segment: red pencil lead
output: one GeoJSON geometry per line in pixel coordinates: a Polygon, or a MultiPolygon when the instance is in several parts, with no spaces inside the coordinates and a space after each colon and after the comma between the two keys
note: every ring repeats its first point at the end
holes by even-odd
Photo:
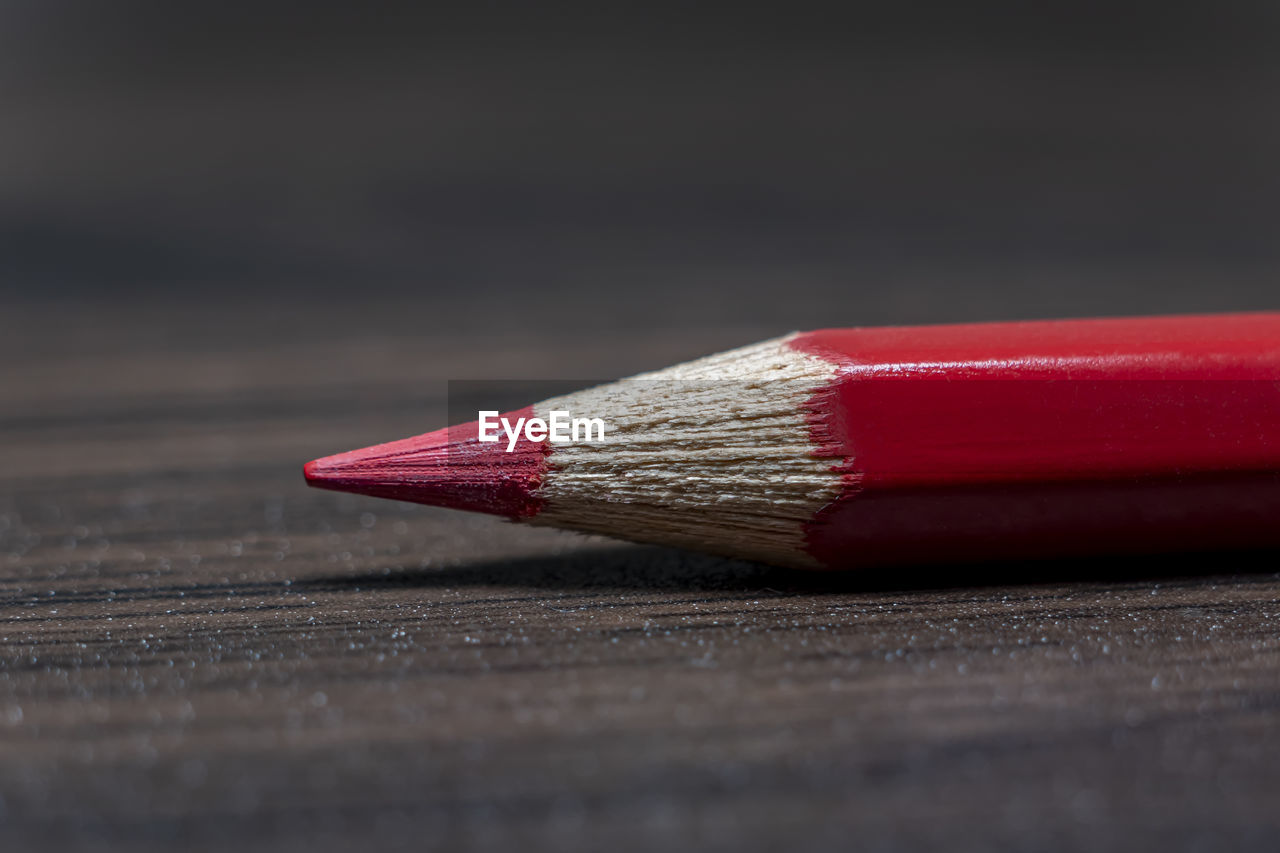
{"type": "Polygon", "coordinates": [[[545,450],[542,445],[521,439],[510,453],[500,443],[479,443],[475,423],[441,429],[425,434],[322,458],[305,464],[304,473],[310,486],[449,508],[476,511],[518,518],[536,514],[541,504],[535,494],[545,471],[545,450]]]}

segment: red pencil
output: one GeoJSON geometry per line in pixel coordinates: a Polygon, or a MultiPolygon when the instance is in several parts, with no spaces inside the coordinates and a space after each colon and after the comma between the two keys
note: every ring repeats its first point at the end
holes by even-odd
{"type": "Polygon", "coordinates": [[[826,330],[800,333],[552,400],[506,415],[505,427],[494,418],[313,461],[304,470],[314,486],[502,515],[513,519],[793,566],[836,569],[878,564],[1280,545],[1280,313],[826,330]],[[534,418],[562,427],[554,443],[534,418]],[[603,425],[604,440],[590,440],[595,418],[603,425]],[[571,418],[585,427],[574,440],[569,440],[571,418]]]}

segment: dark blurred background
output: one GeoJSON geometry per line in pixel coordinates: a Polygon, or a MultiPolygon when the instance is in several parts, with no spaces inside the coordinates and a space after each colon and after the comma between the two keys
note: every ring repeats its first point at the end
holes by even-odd
{"type": "Polygon", "coordinates": [[[555,334],[590,324],[602,329],[737,328],[733,338],[822,325],[1261,308],[1280,306],[1280,6],[1272,2],[1043,4],[926,2],[893,4],[380,4],[5,0],[0,6],[0,299],[9,332],[39,343],[30,323],[68,321],[122,304],[195,310],[181,334],[210,336],[210,345],[267,340],[280,322],[307,322],[316,305],[342,305],[347,328],[492,333],[538,321],[555,334]]]}

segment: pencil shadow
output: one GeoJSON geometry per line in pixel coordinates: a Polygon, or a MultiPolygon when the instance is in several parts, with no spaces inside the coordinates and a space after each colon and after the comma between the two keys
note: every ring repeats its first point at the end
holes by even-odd
{"type": "Polygon", "coordinates": [[[587,590],[711,591],[715,590],[766,591],[798,594],[908,591],[1077,583],[1125,583],[1232,575],[1275,575],[1280,569],[1280,551],[1214,552],[972,564],[927,565],[837,572],[815,572],[781,568],[657,547],[625,546],[581,550],[562,555],[489,560],[438,568],[402,568],[297,581],[294,586],[330,589],[443,588],[502,586],[554,591],[587,590]]]}

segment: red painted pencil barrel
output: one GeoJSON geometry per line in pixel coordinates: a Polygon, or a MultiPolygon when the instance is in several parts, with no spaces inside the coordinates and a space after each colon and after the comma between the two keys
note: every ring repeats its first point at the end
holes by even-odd
{"type": "Polygon", "coordinates": [[[799,336],[795,347],[841,365],[840,377],[810,403],[814,441],[844,456],[845,493],[818,513],[807,528],[809,551],[826,566],[1216,548],[1280,546],[1280,313],[818,331],[799,336]]]}

